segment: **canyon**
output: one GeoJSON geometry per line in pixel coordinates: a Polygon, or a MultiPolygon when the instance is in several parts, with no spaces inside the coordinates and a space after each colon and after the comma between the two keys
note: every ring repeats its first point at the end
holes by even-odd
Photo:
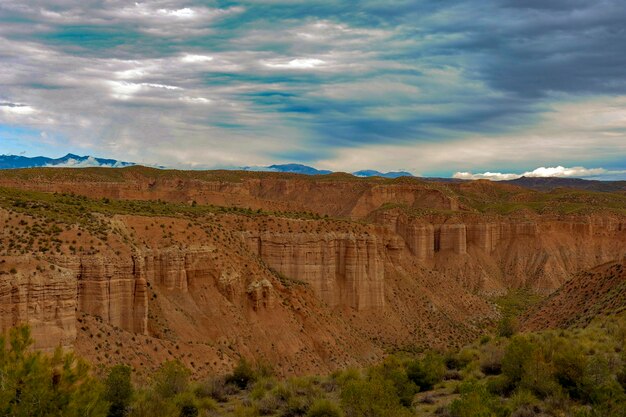
{"type": "Polygon", "coordinates": [[[38,348],[70,347],[97,364],[130,363],[147,374],[163,360],[180,357],[197,376],[228,371],[241,356],[272,363],[281,374],[306,374],[377,362],[389,351],[457,347],[474,339],[500,318],[492,298],[523,287],[547,297],[574,276],[604,263],[619,262],[626,256],[626,194],[560,190],[544,193],[510,185],[479,181],[446,184],[413,179],[357,178],[344,174],[308,177],[292,174],[217,171],[199,172],[152,170],[141,166],[118,169],[37,169],[0,172],[0,331],[22,322],[30,323],[38,348]]]}

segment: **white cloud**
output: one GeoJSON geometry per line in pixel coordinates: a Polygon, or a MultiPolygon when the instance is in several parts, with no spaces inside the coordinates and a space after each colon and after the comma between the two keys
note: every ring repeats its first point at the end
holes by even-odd
{"type": "Polygon", "coordinates": [[[170,90],[181,90],[181,88],[180,87],[162,84],[154,83],[142,83],[141,86],[156,88],[170,90]]]}
{"type": "Polygon", "coordinates": [[[112,97],[119,100],[127,100],[132,98],[136,94],[146,87],[151,88],[161,89],[168,90],[182,90],[180,87],[162,84],[154,83],[135,83],[124,81],[107,81],[112,91],[112,97]]]}
{"type": "Polygon", "coordinates": [[[297,58],[291,60],[287,62],[282,61],[276,61],[270,62],[266,61],[262,63],[267,67],[282,69],[310,69],[317,68],[326,64],[326,61],[320,59],[312,58],[297,58]]]}
{"type": "Polygon", "coordinates": [[[26,116],[36,113],[36,109],[31,106],[27,105],[20,104],[14,103],[0,103],[0,111],[8,115],[26,116]]]}
{"type": "Polygon", "coordinates": [[[118,71],[116,71],[115,74],[116,78],[123,79],[132,79],[141,78],[147,75],[147,71],[144,69],[139,68],[135,68],[133,69],[118,71]]]}
{"type": "Polygon", "coordinates": [[[135,94],[141,90],[141,84],[128,82],[108,81],[109,84],[112,91],[112,97],[121,100],[126,100],[131,98],[135,94]]]}
{"type": "Polygon", "coordinates": [[[456,172],[452,178],[469,180],[486,179],[492,180],[494,181],[511,180],[521,177],[521,174],[505,174],[497,172],[488,172],[490,171],[480,174],[474,174],[470,172],[456,172]]]}
{"type": "Polygon", "coordinates": [[[210,104],[212,101],[209,99],[202,97],[191,97],[185,96],[180,98],[181,101],[187,102],[193,104],[210,104]]]}
{"type": "Polygon", "coordinates": [[[193,63],[191,64],[200,63],[204,63],[213,61],[214,58],[211,56],[201,55],[187,54],[181,57],[181,61],[185,63],[193,63]]]}
{"type": "Polygon", "coordinates": [[[157,13],[161,15],[178,18],[183,19],[190,19],[194,18],[197,14],[193,9],[187,8],[183,8],[181,9],[157,9],[157,13]]]}
{"type": "Polygon", "coordinates": [[[473,180],[482,179],[487,179],[495,181],[510,180],[522,177],[549,177],[572,178],[588,178],[611,175],[617,175],[626,174],[626,170],[609,170],[602,168],[598,168],[572,167],[568,168],[561,166],[555,167],[539,167],[532,171],[528,171],[523,173],[511,173],[489,172],[480,173],[462,172],[456,172],[453,177],[459,179],[473,180]]]}
{"type": "Polygon", "coordinates": [[[242,12],[245,8],[238,6],[223,8],[195,7],[183,7],[177,8],[155,7],[154,2],[136,2],[132,5],[124,5],[126,7],[112,8],[103,12],[105,18],[112,20],[122,20],[138,23],[138,29],[150,34],[158,36],[177,36],[195,34],[195,35],[206,34],[212,30],[208,24],[217,19],[242,12]]]}
{"type": "Polygon", "coordinates": [[[86,160],[81,160],[70,158],[65,163],[61,164],[49,164],[45,167],[55,167],[60,168],[64,167],[79,168],[98,167],[111,168],[117,168],[127,166],[128,164],[118,161],[114,164],[110,164],[100,163],[95,157],[89,156],[86,160]]]}

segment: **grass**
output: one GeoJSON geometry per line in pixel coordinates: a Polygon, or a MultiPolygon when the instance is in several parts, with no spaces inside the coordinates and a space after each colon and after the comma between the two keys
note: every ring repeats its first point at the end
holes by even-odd
{"type": "Polygon", "coordinates": [[[532,291],[531,289],[518,289],[510,290],[506,295],[494,298],[493,301],[497,305],[503,316],[512,317],[518,317],[531,307],[541,301],[544,298],[532,291]]]}

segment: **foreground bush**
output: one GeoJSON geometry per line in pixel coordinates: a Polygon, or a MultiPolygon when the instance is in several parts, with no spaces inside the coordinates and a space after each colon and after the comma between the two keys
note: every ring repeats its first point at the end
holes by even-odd
{"type": "Polygon", "coordinates": [[[341,404],[346,416],[347,417],[360,417],[364,416],[373,417],[398,417],[412,415],[407,409],[403,407],[398,396],[392,381],[388,380],[377,374],[375,374],[370,377],[350,380],[342,387],[341,394],[341,404]]]}
{"type": "Polygon", "coordinates": [[[407,374],[409,379],[418,387],[420,391],[428,391],[433,389],[436,384],[442,381],[446,371],[445,359],[441,355],[434,353],[429,353],[423,358],[412,362],[408,365],[407,374]]]}
{"type": "Polygon", "coordinates": [[[109,402],[110,406],[108,414],[108,417],[123,417],[127,415],[130,409],[133,392],[133,388],[131,380],[131,367],[124,365],[116,365],[111,369],[105,382],[105,399],[109,402]]]}
{"type": "Polygon", "coordinates": [[[30,349],[33,342],[28,327],[23,326],[11,330],[8,337],[0,335],[0,415],[10,417],[26,416],[103,417],[107,415],[109,405],[105,399],[102,385],[89,375],[89,367],[85,362],[75,358],[72,354],[57,349],[51,357],[30,349]]]}
{"type": "Polygon", "coordinates": [[[30,350],[30,334],[25,327],[12,330],[8,337],[0,338],[0,416],[175,417],[263,416],[282,417],[399,417],[436,414],[451,417],[626,417],[626,316],[599,321],[584,329],[547,331],[539,333],[522,333],[508,337],[485,338],[459,351],[446,352],[445,357],[433,352],[417,356],[413,354],[391,355],[379,364],[368,368],[338,371],[327,377],[294,377],[282,380],[273,377],[270,368],[241,360],[230,375],[191,382],[191,372],[179,361],[164,362],[149,381],[133,386],[131,368],[121,365],[112,367],[102,383],[90,376],[85,363],[58,350],[52,357],[30,350]]]}

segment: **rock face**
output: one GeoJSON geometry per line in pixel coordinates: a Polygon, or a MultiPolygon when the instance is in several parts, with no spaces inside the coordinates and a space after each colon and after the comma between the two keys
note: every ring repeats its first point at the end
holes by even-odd
{"type": "Polygon", "coordinates": [[[439,252],[444,251],[451,251],[456,254],[463,255],[467,253],[466,239],[466,228],[465,224],[444,224],[442,225],[438,225],[435,229],[435,251],[439,252]]]}
{"type": "Polygon", "coordinates": [[[384,306],[384,266],[381,246],[376,237],[349,233],[307,234],[280,234],[267,232],[258,234],[245,233],[244,236],[252,252],[259,256],[272,268],[284,276],[303,281],[311,285],[317,295],[331,307],[343,306],[361,310],[382,310],[384,306]]]}
{"type": "Polygon", "coordinates": [[[71,346],[76,336],[76,321],[75,312],[77,307],[76,288],[76,281],[70,271],[62,270],[50,271],[49,264],[37,262],[30,257],[23,256],[2,259],[15,266],[16,273],[0,275],[0,332],[24,322],[30,324],[36,347],[44,349],[53,348],[58,345],[71,346]]]}
{"type": "Polygon", "coordinates": [[[511,287],[529,286],[541,292],[550,292],[559,287],[572,272],[587,269],[599,264],[622,258],[626,253],[626,221],[622,218],[609,218],[597,216],[553,218],[549,217],[524,218],[514,219],[502,217],[486,222],[481,217],[469,216],[464,220],[452,219],[453,223],[443,223],[441,218],[434,217],[410,218],[405,215],[391,212],[377,217],[376,221],[401,237],[412,255],[427,265],[433,265],[455,275],[464,275],[468,288],[479,291],[505,290],[511,287]]]}

